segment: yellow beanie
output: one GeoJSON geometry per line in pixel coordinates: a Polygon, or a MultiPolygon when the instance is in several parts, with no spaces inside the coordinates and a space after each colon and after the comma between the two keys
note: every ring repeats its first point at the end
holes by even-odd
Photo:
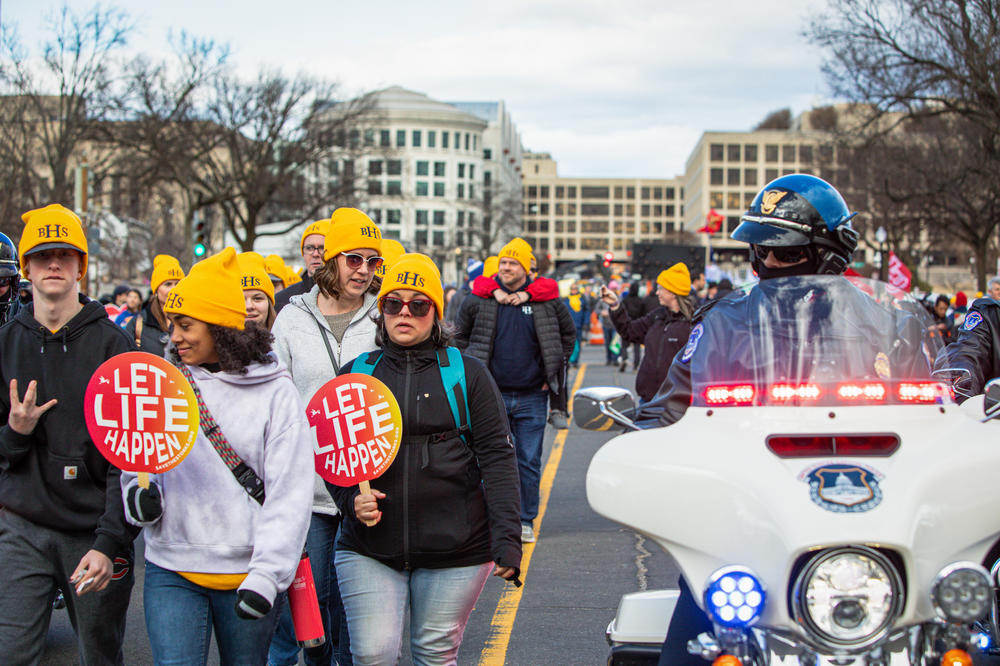
{"type": "Polygon", "coordinates": [[[387,268],[400,257],[407,252],[400,242],[393,239],[382,238],[381,254],[384,260],[377,272],[378,276],[384,279],[387,268]]]}
{"type": "Polygon", "coordinates": [[[52,204],[43,208],[31,210],[21,216],[26,225],[20,239],[18,249],[21,268],[26,265],[25,257],[33,252],[49,249],[67,248],[77,250],[83,254],[81,265],[81,278],[86,275],[88,264],[88,244],[80,218],[72,211],[59,204],[52,204]]]}
{"type": "Polygon", "coordinates": [[[331,223],[331,219],[324,219],[313,222],[305,229],[301,237],[300,248],[300,252],[304,254],[304,247],[306,238],[311,235],[317,234],[326,237],[331,223]]]}
{"type": "Polygon", "coordinates": [[[661,272],[656,279],[657,284],[678,295],[686,296],[690,293],[691,287],[691,280],[689,271],[684,263],[678,262],[669,268],[661,272]]]}
{"type": "Polygon", "coordinates": [[[237,256],[238,263],[241,275],[241,284],[243,291],[256,289],[262,291],[266,294],[272,305],[274,304],[274,285],[268,276],[263,257],[258,253],[252,251],[241,253],[237,256]]]}
{"type": "Polygon", "coordinates": [[[483,276],[489,278],[493,277],[498,271],[499,258],[496,256],[490,256],[484,261],[483,276]]]}
{"type": "Polygon", "coordinates": [[[171,290],[164,305],[164,311],[168,314],[185,315],[207,323],[243,330],[246,316],[245,300],[241,287],[241,273],[235,250],[230,246],[220,252],[197,263],[192,267],[188,275],[171,290]]]}
{"type": "Polygon", "coordinates": [[[444,303],[443,288],[438,268],[428,256],[417,253],[408,253],[401,256],[388,268],[379,293],[379,307],[381,311],[381,298],[389,293],[398,289],[404,289],[416,291],[428,296],[435,305],[438,320],[443,318],[444,303]]]}
{"type": "Polygon", "coordinates": [[[328,261],[342,252],[365,248],[372,249],[381,255],[382,247],[382,235],[377,225],[363,212],[354,208],[339,208],[333,212],[330,222],[330,227],[326,235],[324,261],[328,261]]]}
{"type": "Polygon", "coordinates": [[[532,256],[532,248],[526,241],[519,237],[513,239],[502,248],[498,254],[498,264],[500,259],[509,258],[516,260],[524,269],[527,274],[531,269],[530,263],[532,256]]]}
{"type": "Polygon", "coordinates": [[[291,285],[302,281],[302,279],[298,272],[296,272],[294,268],[286,265],[287,269],[286,278],[283,283],[286,287],[291,285]]]}
{"type": "Polygon", "coordinates": [[[154,257],[153,266],[150,282],[151,291],[155,293],[158,288],[165,282],[171,280],[179,280],[184,278],[185,274],[178,261],[175,257],[164,254],[159,254],[154,257]]]}
{"type": "Polygon", "coordinates": [[[263,259],[266,272],[269,276],[273,276],[284,283],[284,279],[287,269],[283,258],[276,254],[271,254],[263,259]]]}

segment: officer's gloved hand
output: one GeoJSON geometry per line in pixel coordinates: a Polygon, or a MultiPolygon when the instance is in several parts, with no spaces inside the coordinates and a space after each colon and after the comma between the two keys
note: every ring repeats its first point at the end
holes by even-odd
{"type": "Polygon", "coordinates": [[[237,616],[243,619],[250,620],[254,620],[262,618],[271,610],[272,604],[260,594],[251,590],[241,588],[238,592],[238,598],[235,609],[237,616]]]}
{"type": "Polygon", "coordinates": [[[127,496],[126,509],[131,517],[137,522],[148,523],[156,521],[162,514],[162,499],[157,484],[151,482],[148,489],[137,486],[130,487],[127,496]]]}

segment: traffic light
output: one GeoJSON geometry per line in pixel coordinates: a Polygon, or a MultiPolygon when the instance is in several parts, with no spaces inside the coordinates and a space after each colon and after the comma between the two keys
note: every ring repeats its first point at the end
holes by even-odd
{"type": "Polygon", "coordinates": [[[609,252],[604,253],[603,258],[603,267],[608,268],[610,267],[614,257],[613,253],[609,251],[609,252]]]}
{"type": "Polygon", "coordinates": [[[206,225],[203,219],[197,218],[194,223],[193,228],[193,255],[196,260],[204,257],[207,253],[207,242],[206,225]]]}

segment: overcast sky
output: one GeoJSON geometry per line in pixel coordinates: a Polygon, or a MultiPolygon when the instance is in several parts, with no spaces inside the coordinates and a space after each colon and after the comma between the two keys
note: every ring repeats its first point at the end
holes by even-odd
{"type": "MultiPolygon", "coordinates": [[[[276,2],[205,0],[154,1],[122,3],[138,24],[130,48],[151,52],[164,50],[167,31],[181,29],[229,43],[233,62],[249,72],[263,64],[281,66],[288,74],[302,70],[338,81],[348,93],[399,85],[444,101],[505,100],[526,150],[552,153],[563,176],[670,177],[683,173],[685,161],[703,130],[748,130],[771,110],[790,106],[795,113],[830,100],[820,69],[821,53],[801,36],[807,17],[823,8],[823,0],[733,0],[700,2],[689,0],[503,0],[487,3],[452,0],[399,1],[283,0],[276,2]]],[[[44,16],[62,4],[48,0],[5,0],[0,7],[3,22],[16,21],[25,41],[40,38],[44,16]]],[[[94,3],[69,0],[70,7],[82,11],[94,3]]]]}

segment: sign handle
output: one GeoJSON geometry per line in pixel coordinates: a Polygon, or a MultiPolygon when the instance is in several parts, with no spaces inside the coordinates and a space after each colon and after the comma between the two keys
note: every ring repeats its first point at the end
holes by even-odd
{"type": "MultiPolygon", "coordinates": [[[[362,494],[371,494],[371,490],[369,481],[365,480],[359,482],[359,488],[362,494]]],[[[375,525],[378,522],[375,520],[361,520],[365,525],[370,527],[375,525]]]]}
{"type": "Polygon", "coordinates": [[[149,488],[149,472],[137,472],[137,478],[138,484],[141,488],[145,489],[149,488]]]}

